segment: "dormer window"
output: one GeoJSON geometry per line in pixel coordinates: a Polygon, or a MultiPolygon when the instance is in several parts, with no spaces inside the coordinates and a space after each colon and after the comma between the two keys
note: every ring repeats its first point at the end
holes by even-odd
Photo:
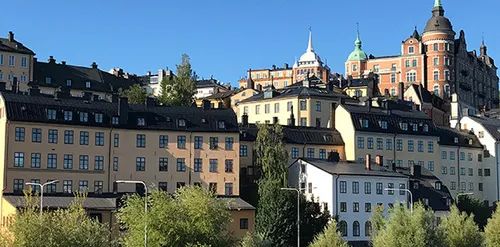
{"type": "Polygon", "coordinates": [[[459,138],[457,137],[454,138],[454,143],[457,144],[459,143],[459,138]]]}
{"type": "Polygon", "coordinates": [[[413,131],[416,132],[418,131],[418,125],[416,124],[412,124],[413,128],[413,131]]]}
{"type": "Polygon", "coordinates": [[[185,127],[186,125],[186,123],[185,119],[179,119],[178,122],[178,126],[181,127],[185,127]]]}
{"type": "Polygon", "coordinates": [[[400,122],[400,125],[399,123],[401,130],[407,131],[408,129],[408,123],[400,122]]]}
{"type": "Polygon", "coordinates": [[[429,126],[426,124],[424,124],[423,129],[424,132],[428,132],[429,130],[429,126]]]}
{"type": "Polygon", "coordinates": [[[119,123],[119,117],[115,116],[113,116],[112,119],[112,124],[114,125],[118,125],[119,123]]]}
{"type": "Polygon", "coordinates": [[[218,128],[221,129],[225,129],[225,122],[223,121],[218,121],[218,128]]]}
{"type": "Polygon", "coordinates": [[[469,145],[472,145],[473,144],[473,140],[471,139],[468,140],[469,145]]]}
{"type": "Polygon", "coordinates": [[[52,82],[52,78],[50,77],[46,77],[45,80],[46,85],[47,84],[51,84],[52,82]]]}
{"type": "Polygon", "coordinates": [[[408,50],[409,55],[410,54],[414,54],[414,46],[410,46],[408,50]]]}
{"type": "Polygon", "coordinates": [[[70,79],[66,80],[66,85],[67,87],[71,87],[72,85],[72,80],[68,80],[70,79]]]}
{"type": "Polygon", "coordinates": [[[359,120],[362,128],[367,128],[369,127],[369,123],[367,119],[361,119],[359,120]]]}
{"type": "Polygon", "coordinates": [[[86,81],[85,86],[86,84],[86,88],[91,88],[91,82],[90,81],[86,81]]]}
{"type": "Polygon", "coordinates": [[[413,189],[418,190],[419,188],[419,182],[418,181],[414,181],[413,184],[413,189]]]}
{"type": "Polygon", "coordinates": [[[435,182],[435,189],[437,190],[441,190],[441,182],[435,182]]]}
{"type": "Polygon", "coordinates": [[[137,120],[137,126],[145,126],[145,118],[141,117],[138,117],[137,120]]]}
{"type": "Polygon", "coordinates": [[[57,114],[55,109],[47,109],[47,119],[50,120],[56,120],[56,116],[57,114]]]}
{"type": "Polygon", "coordinates": [[[95,123],[102,123],[103,121],[103,114],[101,113],[96,113],[95,116],[95,123]]]}
{"type": "Polygon", "coordinates": [[[67,121],[72,121],[72,113],[74,112],[70,111],[64,111],[64,120],[67,121]]]}
{"type": "Polygon", "coordinates": [[[88,122],[88,113],[86,112],[81,112],[79,113],[80,121],[81,122],[88,122]]]}
{"type": "Polygon", "coordinates": [[[383,120],[379,121],[379,126],[383,129],[387,129],[388,127],[387,121],[381,121],[383,120]]]}

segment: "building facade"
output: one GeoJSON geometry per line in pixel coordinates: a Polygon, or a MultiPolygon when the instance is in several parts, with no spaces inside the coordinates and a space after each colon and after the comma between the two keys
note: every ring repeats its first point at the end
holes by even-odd
{"type": "Polygon", "coordinates": [[[28,87],[28,83],[33,80],[33,66],[35,53],[20,42],[16,40],[13,32],[9,32],[7,38],[0,38],[0,82],[5,82],[6,86],[9,90],[13,88],[13,84],[16,83],[15,87],[20,90],[26,90],[28,87]]]}

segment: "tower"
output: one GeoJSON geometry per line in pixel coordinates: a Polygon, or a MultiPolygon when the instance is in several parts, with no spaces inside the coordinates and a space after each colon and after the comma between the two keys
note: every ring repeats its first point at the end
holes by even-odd
{"type": "Polygon", "coordinates": [[[330,73],[330,69],[324,65],[321,59],[317,54],[313,47],[312,32],[313,31],[309,30],[309,35],[307,48],[305,53],[302,54],[298,61],[296,61],[293,67],[293,78],[294,82],[302,81],[306,78],[308,74],[312,76],[313,75],[325,82],[329,82],[330,73]]]}
{"type": "Polygon", "coordinates": [[[359,28],[359,24],[357,30],[357,35],[356,39],[354,43],[354,49],[350,54],[346,62],[346,75],[350,75],[355,78],[359,78],[363,75],[363,71],[366,70],[368,57],[362,48],[362,42],[360,37],[359,28]]]}

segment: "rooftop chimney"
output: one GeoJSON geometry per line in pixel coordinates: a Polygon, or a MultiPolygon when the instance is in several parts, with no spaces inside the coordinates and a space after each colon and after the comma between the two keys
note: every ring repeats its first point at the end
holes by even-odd
{"type": "Polygon", "coordinates": [[[18,82],[17,77],[14,77],[13,80],[12,86],[12,90],[14,93],[18,93],[18,82]]]}
{"type": "Polygon", "coordinates": [[[366,154],[365,161],[365,169],[367,170],[371,170],[371,156],[370,154],[366,154]]]}
{"type": "Polygon", "coordinates": [[[411,168],[411,175],[415,177],[420,177],[421,175],[421,166],[417,164],[414,164],[411,168]]]}
{"type": "Polygon", "coordinates": [[[10,32],[9,30],[8,37],[9,42],[14,42],[14,34],[11,30],[10,32]]]}
{"type": "Polygon", "coordinates": [[[53,56],[49,56],[48,62],[50,63],[48,64],[55,64],[56,61],[53,56]]]}
{"type": "Polygon", "coordinates": [[[245,112],[242,116],[242,122],[243,126],[248,126],[248,116],[245,112]]]}
{"type": "Polygon", "coordinates": [[[6,89],[6,83],[4,82],[0,82],[0,91],[5,91],[6,89]]]}
{"type": "Polygon", "coordinates": [[[339,162],[340,160],[340,156],[338,152],[330,152],[328,158],[329,161],[332,162],[339,162]]]}
{"type": "Polygon", "coordinates": [[[66,65],[66,61],[61,61],[62,66],[63,65],[66,65]]]}
{"type": "Polygon", "coordinates": [[[93,69],[97,69],[98,68],[98,64],[97,66],[96,62],[93,62],[91,65],[91,66],[93,69]]]}
{"type": "Polygon", "coordinates": [[[126,125],[128,122],[128,113],[129,109],[128,98],[126,97],[120,97],[118,101],[118,107],[119,121],[120,125],[126,125]]]}
{"type": "Polygon", "coordinates": [[[338,105],[338,103],[337,102],[333,102],[331,105],[331,110],[330,123],[330,127],[331,129],[335,129],[336,127],[336,109],[338,105]]]}
{"type": "Polygon", "coordinates": [[[378,155],[377,154],[375,161],[377,165],[382,167],[383,165],[384,167],[383,156],[379,155],[378,155]]]}
{"type": "Polygon", "coordinates": [[[400,82],[398,86],[398,99],[402,101],[404,100],[404,83],[402,82],[400,82]]]}

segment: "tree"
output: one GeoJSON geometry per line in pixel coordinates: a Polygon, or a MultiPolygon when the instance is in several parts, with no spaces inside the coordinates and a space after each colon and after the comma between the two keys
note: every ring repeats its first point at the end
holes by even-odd
{"type": "Polygon", "coordinates": [[[470,215],[473,215],[474,220],[481,230],[486,226],[488,220],[492,215],[492,211],[487,204],[478,200],[478,199],[467,196],[460,196],[457,203],[457,207],[461,212],[465,212],[470,215]]]}
{"type": "Polygon", "coordinates": [[[277,181],[281,182],[282,187],[287,186],[288,162],[288,153],[284,147],[282,127],[279,125],[258,125],[259,130],[256,139],[255,147],[256,153],[256,165],[262,169],[262,179],[277,181]]]}
{"type": "Polygon", "coordinates": [[[118,219],[124,225],[127,230],[122,240],[123,246],[141,246],[143,242],[145,224],[147,224],[148,246],[156,247],[183,246],[231,246],[232,242],[227,231],[228,224],[230,221],[230,216],[226,204],[219,200],[211,193],[205,189],[197,187],[185,187],[178,190],[174,195],[170,195],[163,191],[154,191],[149,195],[148,208],[148,213],[144,216],[144,199],[137,195],[126,198],[124,205],[118,212],[118,219]]]}
{"type": "Polygon", "coordinates": [[[270,241],[264,239],[262,235],[263,234],[256,233],[254,232],[250,233],[249,231],[241,241],[240,243],[240,247],[272,247],[272,245],[270,241]]]}
{"type": "Polygon", "coordinates": [[[433,211],[427,211],[422,204],[418,204],[416,205],[412,214],[411,212],[402,205],[397,204],[390,212],[388,219],[385,220],[383,228],[375,234],[372,240],[375,247],[414,247],[441,246],[441,243],[435,222],[433,211]]]}
{"type": "Polygon", "coordinates": [[[124,91],[123,92],[121,96],[127,97],[129,102],[129,103],[136,104],[144,104],[148,95],[147,96],[146,90],[142,88],[139,84],[134,84],[128,89],[124,91]]]}
{"type": "Polygon", "coordinates": [[[314,201],[314,197],[308,200],[302,195],[300,204],[301,214],[300,213],[301,218],[300,223],[301,229],[300,233],[301,237],[301,246],[307,246],[313,241],[315,236],[321,233],[328,225],[331,220],[330,213],[326,210],[321,210],[320,204],[314,201]]]}
{"type": "Polygon", "coordinates": [[[177,65],[176,76],[164,78],[160,83],[161,90],[161,94],[158,98],[159,102],[165,105],[174,106],[189,106],[193,103],[193,99],[196,92],[196,82],[197,78],[196,74],[192,69],[189,56],[186,54],[182,54],[181,60],[181,64],[177,65]]]}
{"type": "Polygon", "coordinates": [[[489,219],[487,224],[484,230],[485,234],[485,243],[487,247],[495,247],[500,246],[500,202],[496,204],[496,209],[492,217],[489,219]]]}
{"type": "Polygon", "coordinates": [[[347,241],[343,240],[342,235],[338,232],[337,228],[337,224],[335,220],[331,220],[331,222],[326,226],[324,230],[321,234],[317,235],[312,243],[309,247],[348,247],[347,241]]]}
{"type": "Polygon", "coordinates": [[[384,210],[383,206],[376,206],[373,213],[371,220],[372,228],[372,238],[374,238],[385,226],[385,219],[383,214],[384,210]]]}
{"type": "Polygon", "coordinates": [[[450,214],[444,218],[439,226],[442,235],[442,239],[444,242],[444,246],[451,247],[468,247],[481,246],[483,241],[482,236],[478,227],[475,223],[473,219],[473,215],[469,216],[464,212],[460,213],[460,212],[456,206],[452,206],[450,214]]]}
{"type": "Polygon", "coordinates": [[[0,242],[9,243],[2,246],[27,247],[42,247],[65,246],[85,247],[86,246],[112,246],[110,231],[106,224],[102,224],[88,216],[82,206],[85,196],[81,195],[77,195],[74,202],[66,209],[58,209],[54,211],[43,212],[40,216],[39,209],[35,204],[36,200],[29,195],[26,195],[26,207],[16,216],[15,221],[10,229],[11,233],[2,234],[2,236],[8,236],[8,238],[4,238],[0,242]]]}

